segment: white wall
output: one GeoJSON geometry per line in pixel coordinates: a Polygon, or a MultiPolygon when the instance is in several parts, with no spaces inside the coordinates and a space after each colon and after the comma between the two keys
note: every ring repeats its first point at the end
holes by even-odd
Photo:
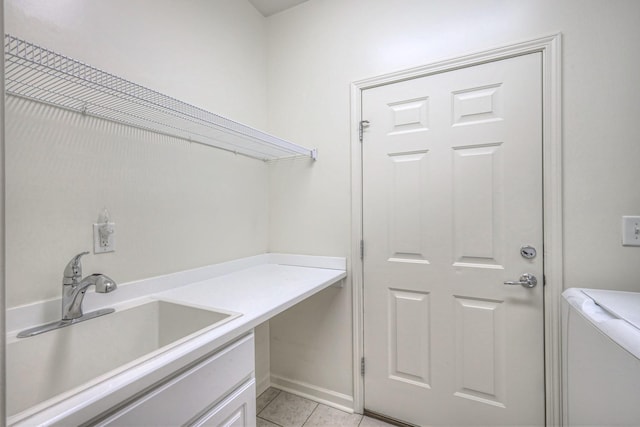
{"type": "Polygon", "coordinates": [[[266,127],[266,38],[265,20],[247,0],[97,0],[93,1],[73,0],[6,0],[6,32],[67,55],[134,82],[211,111],[259,128],[266,127]]]}
{"type": "MultiPolygon", "coordinates": [[[[210,148],[10,97],[7,104],[7,212],[7,305],[11,307],[45,299],[60,298],[62,270],[70,258],[78,252],[92,249],[92,225],[105,205],[116,224],[117,252],[84,257],[85,274],[101,271],[120,283],[265,252],[268,244],[268,167],[265,163],[210,148]]],[[[6,31],[12,34],[182,100],[259,128],[266,125],[266,21],[247,1],[211,0],[97,0],[6,0],[6,31]]]]}
{"type": "MultiPolygon", "coordinates": [[[[349,85],[353,81],[562,31],[563,37],[565,287],[578,286],[640,291],[640,248],[621,247],[620,226],[622,214],[640,215],[639,166],[640,150],[636,123],[640,114],[640,88],[637,71],[640,66],[640,2],[635,0],[313,0],[268,19],[268,90],[270,130],[282,136],[319,149],[319,160],[311,168],[301,162],[281,162],[271,168],[270,251],[348,256],[350,252],[350,115],[349,85]]],[[[352,395],[351,348],[351,289],[330,289],[271,321],[271,374],[344,394],[352,395]]]]}
{"type": "MultiPolygon", "coordinates": [[[[11,307],[45,299],[60,298],[62,269],[74,254],[92,248],[92,224],[105,205],[116,223],[117,252],[84,257],[84,273],[103,272],[120,283],[266,252],[268,237],[268,166],[264,163],[210,148],[10,97],[7,103],[7,305],[11,307]]],[[[83,0],[5,0],[7,32],[197,106],[259,128],[266,127],[266,20],[245,0],[192,0],[179,2],[168,0],[104,0],[87,2],[83,0]]],[[[256,356],[256,378],[269,378],[268,322],[257,329],[256,356]]]]}

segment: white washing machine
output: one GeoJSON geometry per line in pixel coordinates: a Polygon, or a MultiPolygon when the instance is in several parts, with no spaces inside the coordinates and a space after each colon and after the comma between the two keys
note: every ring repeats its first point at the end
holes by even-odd
{"type": "Polygon", "coordinates": [[[565,422],[572,426],[640,426],[640,293],[590,289],[570,288],[563,293],[563,346],[564,368],[564,410],[565,422]]]}

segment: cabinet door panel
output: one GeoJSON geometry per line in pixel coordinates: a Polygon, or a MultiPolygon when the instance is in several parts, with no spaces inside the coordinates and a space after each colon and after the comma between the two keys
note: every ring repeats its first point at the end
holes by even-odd
{"type": "Polygon", "coordinates": [[[193,427],[242,427],[255,426],[256,420],[255,380],[252,379],[239,388],[226,399],[206,414],[199,420],[193,424],[193,427]]]}

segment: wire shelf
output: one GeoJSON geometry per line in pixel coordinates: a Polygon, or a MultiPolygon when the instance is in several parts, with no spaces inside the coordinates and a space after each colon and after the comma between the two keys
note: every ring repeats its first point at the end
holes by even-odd
{"type": "Polygon", "coordinates": [[[151,131],[161,133],[261,160],[272,160],[296,156],[306,156],[316,159],[316,150],[306,148],[216,114],[207,111],[101,70],[5,33],[5,89],[7,94],[40,102],[151,131]]]}

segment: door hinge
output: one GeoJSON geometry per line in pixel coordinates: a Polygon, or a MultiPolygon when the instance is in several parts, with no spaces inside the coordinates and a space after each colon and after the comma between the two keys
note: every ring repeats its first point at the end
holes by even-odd
{"type": "Polygon", "coordinates": [[[363,120],[359,122],[359,140],[362,144],[363,140],[363,138],[364,128],[368,126],[369,125],[369,121],[365,120],[363,120]]]}
{"type": "Polygon", "coordinates": [[[365,359],[363,356],[361,359],[361,375],[364,376],[365,374],[365,359]]]}
{"type": "Polygon", "coordinates": [[[364,242],[362,239],[360,242],[360,259],[363,260],[364,256],[364,242]]]}

